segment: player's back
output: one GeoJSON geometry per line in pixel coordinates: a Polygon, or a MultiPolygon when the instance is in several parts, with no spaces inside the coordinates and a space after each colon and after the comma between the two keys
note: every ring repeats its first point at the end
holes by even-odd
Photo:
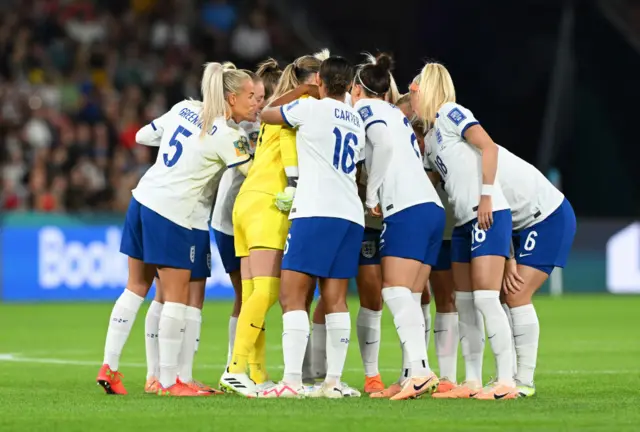
{"type": "Polygon", "coordinates": [[[229,127],[223,117],[216,119],[211,129],[200,139],[202,120],[200,118],[201,104],[191,101],[184,101],[177,104],[167,113],[152,123],[152,128],[163,131],[156,163],[145,173],[138,185],[132,192],[137,201],[175,223],[188,228],[192,227],[192,214],[200,196],[210,179],[221,169],[233,160],[244,161],[249,157],[245,142],[237,131],[229,127]]]}
{"type": "Polygon", "coordinates": [[[556,210],[564,200],[564,195],[535,167],[499,145],[499,161],[500,183],[505,196],[512,210],[513,230],[519,230],[544,219],[556,210]]]}
{"type": "MultiPolygon", "coordinates": [[[[475,218],[481,190],[482,178],[482,159],[480,151],[471,144],[465,141],[464,134],[469,127],[478,124],[471,111],[455,103],[450,102],[443,105],[438,111],[433,129],[427,136],[425,143],[428,149],[427,160],[431,168],[437,170],[445,183],[445,188],[450,202],[453,206],[458,226],[466,223],[475,218]]],[[[498,169],[498,177],[495,182],[492,199],[494,211],[508,209],[509,206],[500,187],[498,169]]]]}
{"type": "Polygon", "coordinates": [[[391,159],[390,163],[379,191],[379,196],[384,216],[387,217],[399,211],[417,204],[433,202],[442,207],[439,197],[424,170],[422,159],[416,136],[410,122],[399,108],[382,100],[376,99],[361,99],[355,107],[363,120],[367,136],[366,156],[365,163],[368,171],[371,172],[371,165],[374,157],[370,137],[377,130],[370,127],[376,124],[383,125],[390,133],[384,136],[393,139],[391,159]]]}
{"type": "Polygon", "coordinates": [[[308,99],[294,101],[282,109],[285,119],[290,126],[298,126],[297,139],[298,160],[300,175],[296,195],[290,215],[290,219],[316,216],[342,218],[364,226],[364,217],[356,185],[356,164],[361,160],[365,142],[365,135],[362,121],[355,109],[335,99],[325,98],[320,100],[308,99]]]}

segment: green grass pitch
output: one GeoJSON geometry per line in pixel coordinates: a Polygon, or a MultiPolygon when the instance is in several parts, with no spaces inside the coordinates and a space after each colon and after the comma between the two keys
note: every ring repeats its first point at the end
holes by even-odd
{"type": "MultiPolygon", "coordinates": [[[[144,306],[140,313],[121,360],[121,367],[129,393],[127,397],[107,396],[94,382],[101,361],[105,330],[112,304],[64,304],[0,305],[0,431],[108,431],[112,432],[149,430],[214,431],[375,431],[462,430],[469,431],[524,430],[640,431],[640,297],[586,296],[566,296],[561,298],[539,297],[536,304],[541,323],[541,341],[537,378],[538,395],[532,399],[496,402],[469,400],[439,401],[430,398],[401,402],[365,398],[338,400],[248,400],[232,396],[190,399],[161,398],[144,394],[144,306]]],[[[206,383],[216,384],[226,359],[228,303],[208,303],[205,307],[200,350],[197,354],[195,376],[206,383]]],[[[399,348],[391,318],[385,311],[380,361],[383,379],[388,383],[395,379],[399,370],[399,348]]],[[[267,322],[268,358],[272,377],[277,381],[282,374],[281,325],[279,311],[273,310],[267,322]]],[[[361,388],[363,379],[354,326],[344,381],[361,388]]],[[[485,361],[486,379],[494,372],[488,346],[485,361]]],[[[432,341],[430,348],[431,365],[437,367],[432,341]]],[[[357,310],[357,302],[351,302],[352,318],[357,310]]],[[[459,362],[459,379],[464,371],[459,362]]]]}

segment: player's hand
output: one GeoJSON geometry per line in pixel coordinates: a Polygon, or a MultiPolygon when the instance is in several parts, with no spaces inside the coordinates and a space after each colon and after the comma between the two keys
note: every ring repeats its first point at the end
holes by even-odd
{"type": "Polygon", "coordinates": [[[482,195],[479,203],[477,212],[478,226],[481,229],[486,231],[491,227],[493,223],[492,204],[492,200],[491,196],[487,195],[482,195]]]}
{"type": "Polygon", "coordinates": [[[514,294],[518,293],[522,289],[525,282],[523,278],[518,274],[517,267],[517,263],[515,259],[506,259],[503,281],[503,292],[506,294],[514,294]]]}
{"type": "Polygon", "coordinates": [[[275,204],[278,209],[284,213],[288,213],[292,208],[293,200],[295,196],[296,188],[294,187],[286,187],[284,191],[276,194],[275,200],[275,204]]]}
{"type": "Polygon", "coordinates": [[[305,94],[306,94],[316,99],[320,99],[319,88],[317,85],[309,84],[303,84],[305,90],[305,94]]]}
{"type": "Polygon", "coordinates": [[[368,211],[371,216],[375,218],[381,218],[382,216],[382,214],[380,204],[379,204],[372,208],[368,208],[368,211]]]}

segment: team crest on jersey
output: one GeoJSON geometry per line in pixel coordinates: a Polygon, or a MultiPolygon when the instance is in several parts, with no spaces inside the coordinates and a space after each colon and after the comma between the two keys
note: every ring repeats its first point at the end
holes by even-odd
{"type": "Polygon", "coordinates": [[[369,259],[374,257],[376,253],[376,242],[372,240],[362,241],[361,252],[362,256],[369,259]]]}
{"type": "Polygon", "coordinates": [[[456,107],[451,110],[447,115],[448,118],[452,121],[458,126],[466,119],[466,116],[456,107]]]}
{"type": "Polygon", "coordinates": [[[363,121],[367,121],[366,120],[373,115],[372,110],[370,106],[365,106],[361,108],[358,111],[363,121]]]}
{"type": "Polygon", "coordinates": [[[195,261],[195,253],[196,251],[195,246],[191,246],[190,251],[190,259],[191,263],[194,263],[195,261]]]}
{"type": "Polygon", "coordinates": [[[207,266],[210,271],[212,267],[211,258],[211,253],[208,253],[207,256],[207,266]]]}
{"type": "Polygon", "coordinates": [[[259,131],[254,131],[249,134],[249,140],[250,148],[253,152],[254,151],[256,147],[259,134],[259,131]]]}
{"type": "Polygon", "coordinates": [[[240,136],[240,138],[234,142],[235,151],[237,156],[240,156],[249,154],[250,145],[246,137],[244,136],[240,136]]]}

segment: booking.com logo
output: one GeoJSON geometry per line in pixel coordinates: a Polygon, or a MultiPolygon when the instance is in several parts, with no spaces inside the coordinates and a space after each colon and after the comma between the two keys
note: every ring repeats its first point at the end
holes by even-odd
{"type": "MultiPolygon", "coordinates": [[[[75,290],[87,287],[95,290],[110,289],[121,289],[126,286],[128,274],[127,257],[119,252],[120,243],[122,232],[120,228],[115,226],[101,227],[94,227],[87,230],[82,240],[74,239],[68,239],[64,228],[49,226],[38,230],[38,282],[41,289],[50,290],[64,287],[75,290]]],[[[211,276],[207,281],[207,288],[232,289],[228,276],[225,272],[218,253],[215,244],[211,244],[211,276]]]]}

